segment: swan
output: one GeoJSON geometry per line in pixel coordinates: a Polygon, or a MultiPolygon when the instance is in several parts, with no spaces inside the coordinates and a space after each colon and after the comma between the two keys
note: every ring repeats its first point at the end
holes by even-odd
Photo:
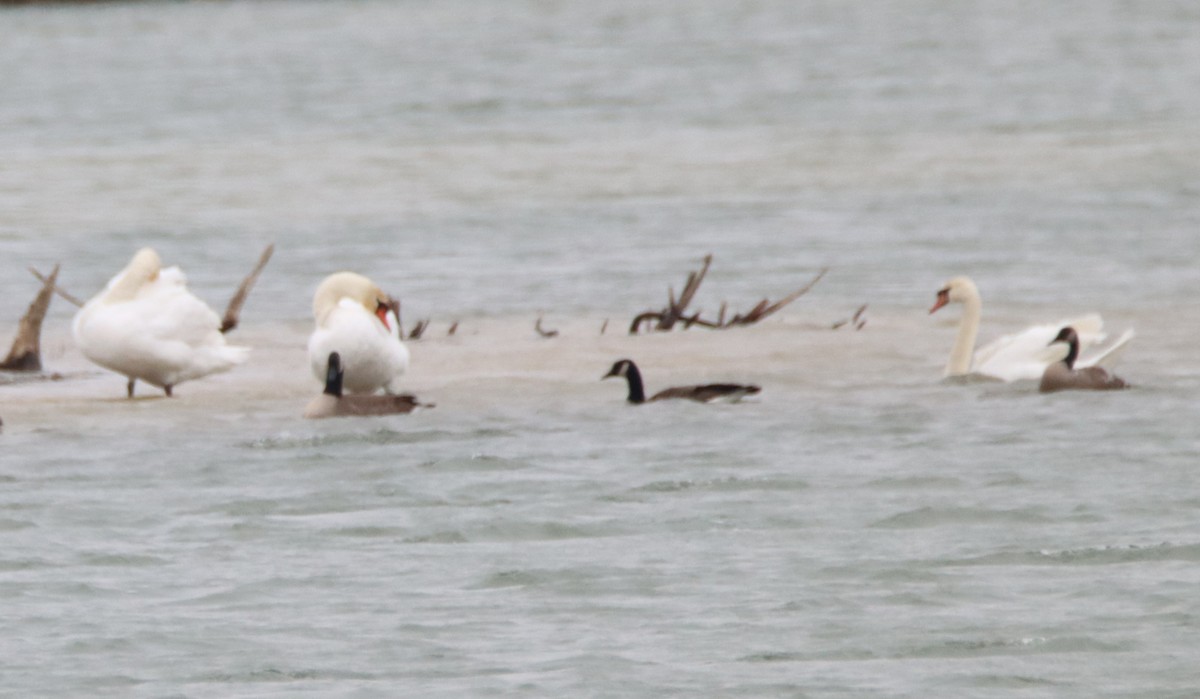
{"type": "Polygon", "coordinates": [[[635,404],[670,399],[685,399],[706,403],[722,400],[735,403],[745,396],[759,393],[762,389],[756,385],[726,384],[715,384],[674,387],[663,390],[646,399],[641,373],[635,363],[629,359],[621,359],[614,363],[607,374],[603,375],[602,380],[613,377],[625,377],[628,384],[628,402],[635,404]]]}
{"type": "Polygon", "coordinates": [[[318,418],[356,416],[371,416],[409,413],[419,407],[432,407],[432,405],[419,403],[415,397],[409,394],[393,395],[364,395],[344,396],[342,392],[344,375],[339,354],[333,351],[328,357],[325,390],[321,395],[311,401],[304,412],[305,418],[318,418]]]}
{"type": "MultiPolygon", "coordinates": [[[[1039,380],[1046,367],[1058,360],[1061,353],[1049,347],[1061,327],[1070,326],[1076,329],[1080,348],[1085,349],[1104,340],[1103,321],[1097,313],[1051,325],[1035,325],[1013,334],[1003,336],[976,351],[975,344],[981,318],[982,304],[977,287],[969,277],[961,276],[949,280],[937,293],[937,300],[930,310],[930,314],[951,303],[961,303],[964,307],[955,342],[945,370],[944,376],[981,375],[1008,382],[1026,379],[1039,380]]],[[[1134,335],[1132,330],[1128,330],[1103,351],[1081,362],[1079,366],[1112,366],[1134,335]]]]}
{"type": "Polygon", "coordinates": [[[339,354],[344,373],[344,389],[351,393],[373,393],[381,388],[394,394],[399,377],[406,371],[409,361],[409,352],[399,339],[399,327],[393,328],[390,323],[396,322],[396,314],[387,297],[377,285],[364,276],[350,272],[340,272],[328,276],[319,286],[314,294],[313,309],[316,326],[307,343],[312,372],[321,382],[326,380],[328,357],[335,352],[339,354]]]}
{"type": "Polygon", "coordinates": [[[1079,339],[1075,330],[1069,326],[1063,328],[1050,344],[1064,354],[1062,359],[1053,363],[1044,370],[1039,386],[1039,391],[1045,393],[1071,389],[1084,390],[1114,390],[1129,387],[1125,381],[1099,366],[1093,366],[1076,369],[1074,366],[1079,352],[1079,339]]]}
{"type": "Polygon", "coordinates": [[[163,269],[160,257],[153,249],[143,248],[136,253],[128,265],[109,281],[105,289],[83,305],[74,318],[72,328],[74,338],[86,358],[100,366],[128,377],[127,394],[132,399],[136,380],[140,379],[164,390],[168,397],[176,384],[228,370],[246,360],[250,348],[228,345],[220,330],[221,320],[211,308],[188,291],[184,274],[177,266],[163,269]]]}

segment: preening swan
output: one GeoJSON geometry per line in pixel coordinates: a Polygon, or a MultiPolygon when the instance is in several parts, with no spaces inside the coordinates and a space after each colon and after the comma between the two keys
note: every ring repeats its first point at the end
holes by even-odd
{"type": "Polygon", "coordinates": [[[684,399],[707,403],[721,400],[729,402],[735,402],[746,396],[759,393],[762,389],[756,385],[726,384],[709,384],[667,388],[646,399],[643,382],[639,369],[631,359],[621,359],[614,363],[607,374],[603,375],[602,380],[612,377],[626,377],[629,391],[627,401],[634,404],[670,399],[684,399]]]}
{"type": "Polygon", "coordinates": [[[1066,354],[1061,360],[1053,363],[1044,370],[1039,386],[1039,391],[1044,393],[1065,390],[1109,390],[1122,389],[1128,386],[1124,380],[1112,374],[1102,367],[1093,366],[1076,369],[1074,365],[1078,356],[1079,340],[1076,331],[1070,327],[1064,327],[1050,344],[1066,354]]]}
{"type": "MultiPolygon", "coordinates": [[[[1014,334],[1003,336],[976,351],[975,345],[981,319],[982,303],[977,287],[971,279],[961,275],[950,280],[937,292],[937,300],[929,312],[933,313],[951,303],[962,303],[963,310],[954,344],[944,373],[947,377],[971,374],[987,376],[1008,382],[1025,379],[1039,380],[1047,366],[1060,359],[1061,353],[1048,346],[1062,327],[1070,326],[1076,329],[1080,348],[1085,349],[1104,340],[1103,321],[1097,313],[1051,325],[1032,326],[1014,334]]],[[[1080,362],[1081,367],[1102,365],[1111,366],[1134,335],[1132,331],[1127,331],[1103,351],[1080,362]]]]}
{"type": "Polygon", "coordinates": [[[213,310],[187,290],[185,277],[178,267],[163,268],[158,254],[149,247],[137,252],[129,264],[109,282],[104,290],[86,303],[73,319],[73,335],[83,354],[94,363],[128,377],[127,395],[133,397],[135,381],[139,379],[163,389],[169,397],[174,386],[186,381],[225,371],[244,361],[249,352],[248,348],[228,345],[220,331],[221,320],[213,310]]]}
{"type": "Polygon", "coordinates": [[[325,388],[323,394],[310,402],[304,413],[305,418],[317,418],[359,416],[373,416],[410,413],[418,407],[432,407],[432,405],[420,404],[414,396],[408,394],[394,395],[364,395],[344,396],[342,392],[343,382],[343,371],[338,353],[333,352],[328,357],[325,388]]]}
{"type": "Polygon", "coordinates": [[[335,352],[339,354],[344,373],[344,389],[351,393],[373,393],[381,389],[394,394],[399,378],[409,366],[409,352],[400,340],[395,310],[391,308],[388,298],[379,287],[364,276],[349,272],[340,272],[329,276],[319,285],[314,296],[313,309],[316,325],[307,345],[313,374],[321,381],[326,381],[328,357],[335,352]]]}

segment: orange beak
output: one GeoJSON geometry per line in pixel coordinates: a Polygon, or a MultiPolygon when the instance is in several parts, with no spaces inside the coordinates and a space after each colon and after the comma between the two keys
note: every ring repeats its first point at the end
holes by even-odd
{"type": "Polygon", "coordinates": [[[379,303],[376,310],[375,314],[380,320],[386,328],[390,331],[390,325],[387,319],[387,314],[390,309],[388,305],[383,303],[379,303]]]}
{"type": "Polygon", "coordinates": [[[936,311],[949,303],[949,291],[944,289],[938,292],[936,303],[929,309],[929,314],[932,314],[936,311]]]}

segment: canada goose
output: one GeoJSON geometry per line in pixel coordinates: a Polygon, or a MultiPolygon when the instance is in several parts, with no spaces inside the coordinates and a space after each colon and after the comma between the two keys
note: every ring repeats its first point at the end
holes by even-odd
{"type": "Polygon", "coordinates": [[[174,385],[227,370],[244,361],[249,353],[249,348],[227,345],[221,330],[221,319],[209,306],[188,291],[184,274],[177,266],[163,269],[158,254],[149,247],[138,251],[129,264],[109,282],[105,289],[86,303],[73,320],[73,335],[83,354],[92,362],[128,377],[127,395],[132,398],[137,378],[161,388],[171,397],[174,385]]]}
{"type": "Polygon", "coordinates": [[[409,394],[391,395],[342,395],[344,372],[339,354],[334,352],[328,356],[325,388],[323,394],[312,400],[304,412],[305,418],[317,418],[355,416],[372,416],[409,413],[419,407],[433,407],[432,405],[419,403],[415,396],[409,394]]]}
{"type": "Polygon", "coordinates": [[[1075,330],[1069,326],[1063,328],[1050,344],[1066,343],[1066,352],[1065,356],[1045,369],[1039,385],[1039,391],[1045,393],[1063,390],[1112,390],[1125,388],[1129,385],[1122,379],[1110,373],[1102,367],[1094,366],[1075,369],[1074,365],[1079,352],[1079,339],[1075,330]]]}
{"type": "Polygon", "coordinates": [[[339,354],[345,365],[344,388],[349,393],[373,393],[382,388],[388,393],[394,393],[400,376],[407,370],[410,353],[400,340],[398,327],[392,328],[389,322],[396,322],[396,309],[392,308],[388,298],[377,285],[365,277],[351,272],[341,272],[329,276],[320,284],[314,296],[313,309],[316,326],[307,344],[313,374],[320,380],[326,380],[326,360],[333,351],[339,354]]]}
{"type": "MultiPolygon", "coordinates": [[[[1051,325],[1035,325],[1013,334],[1001,337],[976,351],[975,345],[981,319],[982,303],[977,287],[969,277],[961,276],[950,280],[937,292],[937,300],[930,310],[930,314],[951,303],[961,303],[964,307],[956,339],[945,370],[944,376],[981,375],[1009,382],[1024,379],[1039,379],[1047,366],[1056,361],[1055,353],[1045,351],[1048,344],[1061,327],[1068,325],[1077,328],[1082,335],[1081,346],[1085,348],[1104,339],[1102,318],[1097,314],[1090,314],[1080,318],[1051,325]]],[[[1102,353],[1090,357],[1083,361],[1082,366],[1109,365],[1115,362],[1124,346],[1134,335],[1128,330],[1102,353]]]]}
{"type": "Polygon", "coordinates": [[[705,403],[717,401],[736,402],[745,396],[760,393],[761,387],[754,385],[728,384],[715,384],[674,387],[662,390],[647,399],[645,395],[643,382],[639,369],[631,359],[621,359],[614,363],[609,371],[602,379],[622,376],[626,378],[629,390],[627,401],[634,404],[671,399],[685,399],[705,403]]]}

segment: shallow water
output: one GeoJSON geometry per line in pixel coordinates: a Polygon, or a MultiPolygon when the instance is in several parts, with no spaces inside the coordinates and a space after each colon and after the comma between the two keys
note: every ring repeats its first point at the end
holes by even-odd
{"type": "Polygon", "coordinates": [[[144,244],[185,269],[197,294],[219,308],[267,241],[278,247],[231,340],[255,348],[248,365],[160,396],[124,400],[124,380],[88,365],[70,340],[71,307],[56,299],[43,337],[46,368],[64,378],[0,386],[0,598],[4,692],[13,696],[1146,696],[1192,696],[1196,685],[1198,454],[1196,264],[1200,218],[1200,13],[1189,3],[1024,3],[994,7],[897,0],[870,4],[706,1],[661,7],[634,3],[149,3],[5,9],[0,21],[0,320],[12,328],[37,287],[23,267],[62,264],[63,287],[90,296],[144,244]],[[408,388],[437,407],[404,417],[306,422],[298,416],[319,387],[305,361],[311,292],[324,274],[343,267],[365,272],[403,299],[406,323],[431,318],[429,336],[413,344],[408,388]],[[1031,385],[939,382],[959,311],[926,312],[941,282],[964,272],[980,283],[986,308],[981,339],[1094,310],[1139,334],[1118,369],[1136,388],[1122,393],[1038,395],[1031,385]],[[743,311],[831,271],[809,294],[756,327],[629,337],[623,330],[638,311],[658,308],[706,252],[716,257],[695,306],[743,311]],[[651,390],[680,382],[755,381],[762,399],[733,406],[624,405],[624,386],[598,378],[621,356],[637,358],[651,390]],[[866,302],[866,327],[830,329],[866,302]],[[560,336],[543,340],[532,330],[539,313],[560,336]]]}

